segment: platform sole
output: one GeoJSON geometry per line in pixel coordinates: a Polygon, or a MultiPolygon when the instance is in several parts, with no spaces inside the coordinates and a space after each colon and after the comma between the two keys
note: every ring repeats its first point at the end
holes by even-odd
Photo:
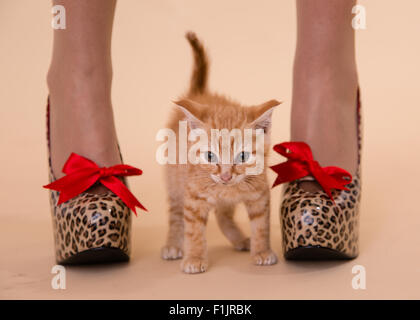
{"type": "Polygon", "coordinates": [[[57,263],[64,265],[77,265],[100,264],[124,262],[129,261],[129,256],[122,250],[118,248],[100,247],[86,250],[75,254],[57,263]]]}
{"type": "Polygon", "coordinates": [[[289,250],[285,252],[284,256],[286,260],[310,260],[314,261],[327,260],[350,260],[356,258],[356,256],[351,256],[339,251],[333,249],[320,246],[302,246],[289,250]]]}

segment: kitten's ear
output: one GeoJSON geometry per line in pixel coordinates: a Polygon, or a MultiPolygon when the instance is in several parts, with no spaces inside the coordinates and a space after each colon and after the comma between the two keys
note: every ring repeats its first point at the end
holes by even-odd
{"type": "Polygon", "coordinates": [[[181,99],[183,100],[173,101],[184,114],[186,117],[189,125],[191,129],[201,128],[204,126],[203,125],[202,121],[198,119],[194,114],[198,114],[198,110],[199,110],[201,106],[202,105],[198,103],[188,99],[181,99]]]}
{"type": "Polygon", "coordinates": [[[251,123],[252,128],[255,129],[263,129],[265,134],[266,133],[270,131],[272,121],[271,120],[272,113],[277,105],[281,104],[282,103],[278,101],[273,99],[266,102],[260,105],[253,107],[253,111],[255,116],[255,120],[251,123]]]}

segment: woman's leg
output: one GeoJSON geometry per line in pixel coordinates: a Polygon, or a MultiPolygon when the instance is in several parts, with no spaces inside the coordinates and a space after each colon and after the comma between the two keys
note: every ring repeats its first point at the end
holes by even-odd
{"type": "Polygon", "coordinates": [[[357,137],[356,98],[358,82],[355,58],[355,50],[354,31],[351,24],[352,16],[352,8],[355,4],[356,0],[297,0],[297,10],[298,32],[294,66],[292,111],[291,122],[291,135],[292,141],[305,141],[311,146],[315,159],[319,161],[322,166],[333,165],[341,167],[353,174],[357,171],[357,137]]]}
{"type": "Polygon", "coordinates": [[[53,171],[57,178],[63,176],[61,169],[72,151],[97,162],[101,166],[108,166],[121,163],[118,150],[116,132],[114,124],[111,97],[112,68],[111,61],[111,36],[116,0],[54,0],[53,5],[59,4],[64,6],[66,10],[66,29],[54,30],[54,39],[52,59],[47,78],[50,95],[51,108],[50,117],[50,130],[52,165],[53,171]]]}

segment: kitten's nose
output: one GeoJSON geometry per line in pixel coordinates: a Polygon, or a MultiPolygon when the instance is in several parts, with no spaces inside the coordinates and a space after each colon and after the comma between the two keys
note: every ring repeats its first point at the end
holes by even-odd
{"type": "Polygon", "coordinates": [[[221,181],[228,182],[232,179],[232,176],[230,172],[225,172],[221,174],[220,177],[223,180],[221,181]]]}

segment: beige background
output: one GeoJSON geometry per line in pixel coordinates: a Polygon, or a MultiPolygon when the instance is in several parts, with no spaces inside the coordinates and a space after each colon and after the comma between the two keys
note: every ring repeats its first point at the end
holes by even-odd
{"type": "MultiPolygon", "coordinates": [[[[144,176],[130,180],[133,191],[151,212],[134,219],[133,254],[130,264],[108,266],[67,268],[67,290],[51,290],[51,269],[54,264],[52,234],[47,191],[40,186],[47,182],[45,130],[46,73],[50,58],[52,39],[50,0],[0,0],[0,139],[1,143],[0,272],[0,298],[166,298],[231,298],[246,299],[321,298],[420,298],[420,266],[418,186],[420,177],[419,122],[420,23],[418,17],[420,6],[417,0],[363,0],[367,13],[367,29],[357,31],[358,65],[362,92],[365,127],[363,162],[363,195],[361,217],[361,255],[351,262],[291,263],[282,258],[274,267],[254,267],[247,253],[234,252],[218,230],[212,216],[208,232],[210,267],[208,273],[191,276],[181,274],[178,262],[160,261],[159,250],[165,238],[167,209],[162,170],[154,158],[157,145],[154,136],[164,126],[172,100],[186,89],[192,62],[190,49],[183,37],[185,30],[194,30],[206,42],[212,62],[210,80],[211,88],[227,93],[245,103],[258,103],[275,97],[285,102],[274,114],[274,143],[288,140],[291,93],[291,76],[295,39],[295,1],[203,0],[118,1],[113,42],[114,76],[113,98],[118,133],[125,161],[144,170],[144,176]],[[367,271],[367,290],[352,290],[352,266],[362,264],[367,271]]],[[[272,190],[272,245],[279,254],[281,249],[279,219],[280,187],[272,190]]],[[[237,216],[244,228],[248,228],[246,213],[241,209],[237,216]]],[[[272,163],[280,161],[279,157],[273,156],[272,163]]]]}

